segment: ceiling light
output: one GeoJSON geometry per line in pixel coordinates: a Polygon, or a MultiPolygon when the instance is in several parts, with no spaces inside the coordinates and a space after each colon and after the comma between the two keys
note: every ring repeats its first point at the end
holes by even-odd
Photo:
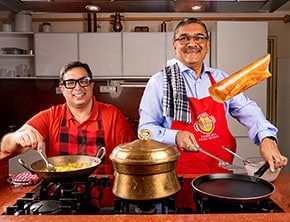
{"type": "Polygon", "coordinates": [[[102,9],[98,6],[94,5],[86,5],[85,8],[86,10],[94,12],[98,12],[102,9]]]}
{"type": "Polygon", "coordinates": [[[199,11],[203,8],[202,7],[201,5],[195,5],[190,8],[194,11],[199,11]]]}

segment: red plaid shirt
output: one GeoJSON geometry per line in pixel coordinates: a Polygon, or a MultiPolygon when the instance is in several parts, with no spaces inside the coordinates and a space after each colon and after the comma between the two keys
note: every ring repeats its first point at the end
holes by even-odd
{"type": "Polygon", "coordinates": [[[109,161],[109,156],[113,149],[120,144],[130,142],[136,139],[131,127],[121,111],[116,107],[112,105],[99,102],[93,97],[93,108],[89,118],[85,122],[80,124],[74,118],[69,110],[70,109],[66,109],[66,104],[57,105],[50,108],[39,113],[26,122],[36,129],[44,137],[46,144],[46,155],[49,157],[59,155],[59,151],[57,145],[59,142],[59,138],[62,119],[66,116],[66,126],[70,128],[92,131],[98,130],[98,116],[102,121],[104,133],[104,139],[106,150],[107,150],[105,162],[110,163],[112,167],[111,159],[109,161]]]}

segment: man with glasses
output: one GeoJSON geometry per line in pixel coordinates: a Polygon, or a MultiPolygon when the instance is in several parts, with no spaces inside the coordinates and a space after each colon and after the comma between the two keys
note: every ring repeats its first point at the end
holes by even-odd
{"type": "Polygon", "coordinates": [[[112,173],[113,169],[111,161],[109,159],[109,155],[113,149],[120,144],[132,141],[136,138],[128,122],[125,118],[121,111],[112,105],[98,102],[93,95],[94,82],[92,82],[92,72],[87,64],[76,61],[64,65],[60,73],[60,77],[59,88],[65,98],[66,103],[52,107],[37,114],[25,123],[20,129],[15,132],[7,134],[3,137],[1,145],[1,150],[5,152],[16,153],[21,153],[31,148],[40,151],[43,149],[43,141],[45,141],[45,152],[48,157],[62,155],[68,155],[78,154],[95,156],[99,148],[103,146],[107,149],[107,153],[104,159],[104,163],[97,168],[98,173],[112,173]]]}
{"type": "Polygon", "coordinates": [[[226,117],[228,113],[248,128],[250,138],[255,144],[260,146],[260,150],[261,156],[269,163],[271,171],[272,170],[286,166],[287,162],[287,158],[281,155],[276,143],[277,139],[277,128],[267,121],[260,108],[244,94],[240,94],[234,97],[223,104],[215,102],[209,95],[208,88],[213,84],[229,76],[219,69],[210,68],[204,61],[210,46],[210,42],[206,25],[201,21],[195,18],[189,18],[181,21],[175,28],[173,40],[173,45],[177,61],[150,78],[144,92],[139,109],[140,118],[138,130],[145,129],[150,129],[152,134],[151,139],[157,140],[163,142],[177,145],[181,153],[177,166],[177,173],[206,173],[229,172],[225,169],[221,168],[216,160],[202,153],[198,152],[198,146],[232,164],[233,156],[221,147],[226,147],[234,151],[236,150],[236,143],[235,139],[228,128],[226,117]]]}

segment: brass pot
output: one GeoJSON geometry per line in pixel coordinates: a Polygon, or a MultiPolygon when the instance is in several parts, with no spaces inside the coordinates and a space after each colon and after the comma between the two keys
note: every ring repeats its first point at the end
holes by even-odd
{"type": "Polygon", "coordinates": [[[149,200],[167,197],[174,194],[180,190],[180,185],[175,171],[177,162],[180,155],[176,147],[169,144],[162,143],[152,140],[148,140],[152,133],[148,130],[142,130],[140,133],[141,140],[136,140],[130,143],[121,144],[114,149],[110,156],[114,166],[115,172],[115,178],[113,188],[114,195],[121,198],[131,200],[149,200]]]}

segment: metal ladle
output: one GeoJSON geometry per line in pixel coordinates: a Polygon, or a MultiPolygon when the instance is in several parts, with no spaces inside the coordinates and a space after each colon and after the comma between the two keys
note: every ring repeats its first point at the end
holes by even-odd
{"type": "Polygon", "coordinates": [[[45,161],[46,167],[49,171],[54,172],[56,171],[55,167],[50,163],[48,161],[45,156],[44,156],[42,152],[38,152],[44,161],[45,161]]]}
{"type": "Polygon", "coordinates": [[[228,170],[242,169],[244,168],[239,166],[233,165],[223,160],[218,157],[215,156],[199,147],[197,148],[196,146],[197,151],[199,151],[219,161],[219,166],[228,170]]]}

